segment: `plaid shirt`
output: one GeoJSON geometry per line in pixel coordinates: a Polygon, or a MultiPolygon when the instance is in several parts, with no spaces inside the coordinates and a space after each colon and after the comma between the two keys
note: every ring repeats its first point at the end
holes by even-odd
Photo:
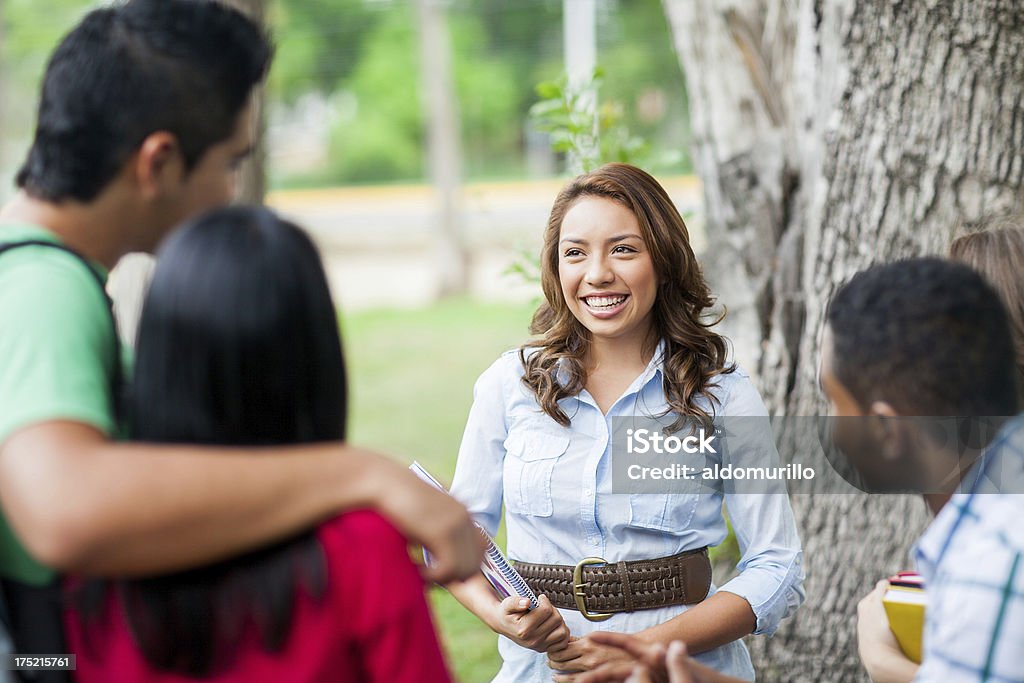
{"type": "Polygon", "coordinates": [[[963,682],[1024,683],[1024,490],[1024,417],[1018,417],[1003,429],[965,480],[962,493],[955,494],[920,538],[914,550],[919,571],[925,579],[928,598],[925,621],[923,659],[915,681],[933,683],[958,683],[963,682]]]}

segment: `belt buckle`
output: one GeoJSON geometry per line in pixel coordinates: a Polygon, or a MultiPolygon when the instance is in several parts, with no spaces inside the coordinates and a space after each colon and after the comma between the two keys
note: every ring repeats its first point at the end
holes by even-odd
{"type": "Polygon", "coordinates": [[[585,598],[586,596],[585,589],[591,584],[583,582],[583,568],[586,566],[595,565],[608,564],[606,560],[598,557],[587,557],[576,564],[573,571],[573,593],[577,609],[588,621],[597,622],[606,620],[613,616],[613,613],[589,612],[586,606],[585,598]]]}

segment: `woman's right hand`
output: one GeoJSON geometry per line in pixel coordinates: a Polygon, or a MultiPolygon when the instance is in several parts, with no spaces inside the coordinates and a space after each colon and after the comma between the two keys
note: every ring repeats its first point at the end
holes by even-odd
{"type": "Polygon", "coordinates": [[[529,599],[511,596],[496,604],[488,624],[496,632],[507,637],[520,646],[542,653],[562,649],[568,645],[570,633],[559,612],[545,595],[540,595],[538,608],[529,611],[529,599]]]}

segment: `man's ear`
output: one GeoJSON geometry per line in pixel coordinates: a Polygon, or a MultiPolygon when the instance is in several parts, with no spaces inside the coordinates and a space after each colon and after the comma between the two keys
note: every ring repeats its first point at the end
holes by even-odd
{"type": "Polygon", "coordinates": [[[888,402],[876,400],[871,403],[866,414],[874,416],[887,417],[898,417],[900,414],[888,402]]]}
{"type": "Polygon", "coordinates": [[[875,401],[870,404],[866,413],[868,428],[872,430],[872,435],[881,448],[881,454],[886,461],[893,461],[901,458],[905,451],[907,442],[906,421],[900,419],[899,413],[888,403],[884,401],[875,401]]]}
{"type": "Polygon", "coordinates": [[[185,172],[183,156],[176,136],[166,131],[157,131],[147,136],[139,147],[134,158],[134,168],[137,182],[144,199],[152,200],[172,190],[176,184],[181,182],[185,172]]]}

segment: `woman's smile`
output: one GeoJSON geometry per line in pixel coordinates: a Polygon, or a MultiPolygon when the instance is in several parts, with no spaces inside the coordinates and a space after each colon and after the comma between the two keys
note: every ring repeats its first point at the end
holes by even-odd
{"type": "Polygon", "coordinates": [[[585,296],[581,298],[590,314],[601,319],[611,319],[625,309],[629,299],[629,294],[608,294],[600,293],[585,296]]]}

